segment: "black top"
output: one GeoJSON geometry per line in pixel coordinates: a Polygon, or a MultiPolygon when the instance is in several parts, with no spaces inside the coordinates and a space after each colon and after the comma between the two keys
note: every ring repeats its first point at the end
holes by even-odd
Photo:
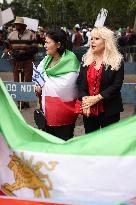
{"type": "MultiPolygon", "coordinates": [[[[103,105],[105,114],[108,116],[110,116],[118,113],[122,111],[123,111],[123,107],[121,95],[121,88],[123,83],[124,77],[124,62],[122,61],[121,65],[118,71],[112,70],[110,64],[107,68],[107,66],[104,66],[103,68],[100,85],[100,94],[104,99],[101,101],[103,105]]],[[[77,80],[78,92],[78,98],[81,100],[82,97],[86,96],[90,96],[88,86],[87,78],[87,74],[88,66],[81,66],[80,72],[77,80]]]]}

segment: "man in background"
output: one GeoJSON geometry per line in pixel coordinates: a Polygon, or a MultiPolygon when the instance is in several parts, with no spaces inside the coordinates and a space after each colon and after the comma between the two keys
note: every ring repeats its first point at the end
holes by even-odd
{"type": "Polygon", "coordinates": [[[72,40],[73,48],[79,48],[81,45],[83,41],[82,35],[80,31],[80,27],[76,26],[75,26],[73,35],[72,36],[72,40]]]}
{"type": "Polygon", "coordinates": [[[9,48],[9,44],[8,43],[5,39],[4,35],[4,31],[2,30],[0,30],[0,50],[1,58],[4,56],[6,49],[8,53],[9,48]]]}
{"type": "MultiPolygon", "coordinates": [[[[24,23],[24,19],[21,17],[16,17],[16,19],[14,23],[15,27],[16,30],[15,30],[9,34],[8,39],[10,47],[10,51],[13,59],[13,71],[14,81],[17,82],[30,82],[32,81],[33,65],[34,55],[37,53],[38,49],[37,43],[36,40],[36,35],[34,35],[34,33],[27,29],[26,30],[27,25],[24,23]]],[[[21,102],[21,109],[30,107],[28,102],[21,102]]],[[[20,107],[20,102],[19,105],[20,107]]]]}

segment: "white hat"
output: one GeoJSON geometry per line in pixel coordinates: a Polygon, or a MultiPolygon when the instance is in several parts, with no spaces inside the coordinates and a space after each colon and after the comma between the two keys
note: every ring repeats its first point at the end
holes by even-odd
{"type": "Polygon", "coordinates": [[[24,22],[24,21],[23,17],[19,17],[17,16],[15,21],[14,24],[22,24],[27,26],[24,22]]]}
{"type": "Polygon", "coordinates": [[[80,28],[80,26],[81,25],[77,24],[76,23],[75,28],[80,28]]]}
{"type": "Polygon", "coordinates": [[[82,32],[87,32],[87,29],[83,29],[82,32]]]}

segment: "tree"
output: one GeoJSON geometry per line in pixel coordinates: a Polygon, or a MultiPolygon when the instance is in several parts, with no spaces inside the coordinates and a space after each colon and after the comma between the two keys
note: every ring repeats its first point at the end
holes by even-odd
{"type": "Polygon", "coordinates": [[[129,11],[134,19],[134,23],[133,28],[134,32],[136,32],[136,1],[134,0],[130,0],[129,3],[129,11]]]}
{"type": "Polygon", "coordinates": [[[136,0],[116,0],[112,1],[106,0],[37,0],[39,1],[31,0],[13,0],[9,5],[6,0],[4,0],[4,4],[0,4],[2,11],[10,6],[11,6],[12,9],[15,16],[20,16],[23,12],[23,16],[29,17],[31,18],[35,18],[39,20],[41,26],[57,27],[58,26],[69,26],[73,27],[78,22],[81,26],[83,22],[89,26],[93,27],[97,16],[101,8],[104,8],[108,10],[108,15],[106,20],[105,25],[109,27],[113,27],[117,28],[121,27],[125,27],[128,25],[132,26],[134,22],[136,10],[136,0]],[[127,18],[126,20],[126,16],[127,14],[127,18]]]}

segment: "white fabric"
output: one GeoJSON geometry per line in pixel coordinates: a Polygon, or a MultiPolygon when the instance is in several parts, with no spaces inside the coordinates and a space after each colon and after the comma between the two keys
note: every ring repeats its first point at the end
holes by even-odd
{"type": "MultiPolygon", "coordinates": [[[[43,75],[46,82],[42,88],[42,107],[44,112],[45,110],[45,96],[60,97],[61,99],[61,100],[66,102],[71,101],[77,98],[77,90],[76,81],[78,76],[78,72],[71,72],[58,77],[47,76],[46,72],[44,72],[43,75]]],[[[41,62],[37,68],[38,71],[43,72],[43,69],[44,61],[41,61],[41,62]]]]}
{"type": "MultiPolygon", "coordinates": [[[[115,156],[87,156],[73,155],[41,153],[30,152],[21,150],[23,151],[18,152],[17,150],[16,154],[26,162],[30,162],[32,169],[37,163],[37,168],[42,174],[46,175],[52,184],[52,189],[49,191],[51,199],[74,200],[88,200],[104,202],[115,202],[124,201],[136,196],[136,185],[135,181],[136,171],[136,156],[121,156],[123,157],[115,156]],[[38,169],[38,164],[40,165],[38,169]]],[[[9,149],[4,143],[1,136],[0,141],[1,146],[0,149],[0,186],[6,183],[13,184],[16,180],[12,169],[8,167],[9,162],[11,161],[11,157],[8,156],[13,154],[9,149]]],[[[24,186],[13,192],[16,196],[21,197],[34,197],[34,190],[24,186]]],[[[43,183],[47,186],[49,186],[49,182],[47,178],[43,178],[43,183]]],[[[30,176],[31,175],[25,174],[27,179],[27,175],[31,179],[30,176]]],[[[41,192],[43,197],[43,191],[41,187],[41,192]]],[[[30,179],[29,181],[31,183],[30,179]]]]}

